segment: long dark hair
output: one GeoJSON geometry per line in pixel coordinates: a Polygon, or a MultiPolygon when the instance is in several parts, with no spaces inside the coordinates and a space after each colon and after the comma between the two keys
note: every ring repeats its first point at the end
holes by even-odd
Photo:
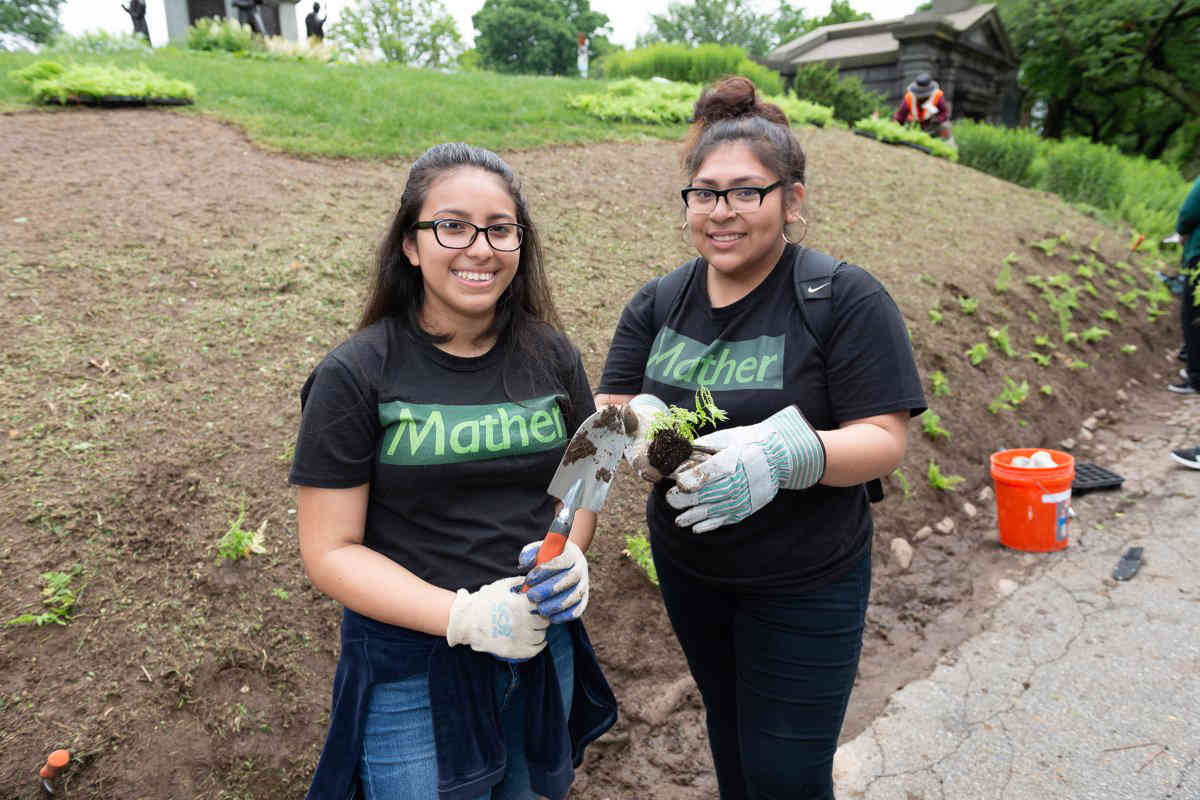
{"type": "MultiPolygon", "coordinates": [[[[455,170],[468,167],[481,169],[500,177],[515,204],[517,221],[526,227],[516,273],[511,283],[498,299],[492,324],[479,337],[503,340],[507,358],[518,352],[526,356],[528,365],[537,371],[548,372],[545,339],[548,328],[561,332],[561,323],[550,294],[543,263],[541,243],[518,178],[510,166],[491,151],[464,143],[437,144],[424,152],[411,166],[398,209],[378,252],[371,290],[358,326],[360,330],[386,317],[395,317],[416,336],[431,342],[447,342],[452,335],[436,335],[424,330],[420,323],[420,313],[424,300],[424,286],[421,272],[409,260],[403,249],[405,238],[411,235],[429,191],[436,180],[455,170]]],[[[553,365],[557,372],[561,365],[553,365]]]]}
{"type": "Polygon", "coordinates": [[[729,77],[720,81],[704,92],[694,106],[693,123],[684,144],[682,165],[689,181],[698,172],[705,159],[718,145],[733,141],[744,142],[761,162],[784,182],[783,196],[789,196],[793,183],[804,184],[806,160],[802,147],[792,131],[785,113],[776,104],[759,101],[754,83],[743,77],[729,77]]]}

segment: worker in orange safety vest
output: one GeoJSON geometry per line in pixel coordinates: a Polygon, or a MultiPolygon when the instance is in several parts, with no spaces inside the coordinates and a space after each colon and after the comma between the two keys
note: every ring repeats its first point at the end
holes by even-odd
{"type": "Polygon", "coordinates": [[[893,116],[894,120],[902,125],[909,122],[920,125],[923,131],[946,140],[948,144],[955,145],[949,121],[949,108],[943,92],[937,82],[926,72],[920,72],[907,88],[899,107],[893,116]]]}

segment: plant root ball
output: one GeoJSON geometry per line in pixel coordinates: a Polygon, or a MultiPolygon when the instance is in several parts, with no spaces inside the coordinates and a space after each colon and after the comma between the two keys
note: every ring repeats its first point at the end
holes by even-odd
{"type": "Polygon", "coordinates": [[[669,475],[692,454],[692,444],[673,429],[668,429],[655,434],[647,449],[647,461],[664,476],[669,475]]]}

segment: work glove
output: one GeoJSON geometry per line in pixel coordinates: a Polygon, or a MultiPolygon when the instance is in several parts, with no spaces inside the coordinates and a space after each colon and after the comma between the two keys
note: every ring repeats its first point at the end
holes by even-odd
{"type": "Polygon", "coordinates": [[[446,638],[451,646],[467,644],[472,650],[488,653],[509,660],[527,660],[537,655],[545,646],[548,621],[538,613],[527,595],[519,592],[525,579],[522,575],[493,581],[474,592],[459,588],[451,608],[446,638]]]}
{"type": "Polygon", "coordinates": [[[701,533],[741,521],[770,502],[780,489],[800,490],[815,485],[824,474],[825,464],[824,446],[815,431],[795,406],[789,406],[757,424],[726,429],[697,438],[693,444],[715,448],[719,451],[698,465],[676,473],[676,485],[665,494],[671,507],[687,510],[675,519],[676,525],[701,533]]]}
{"type": "Polygon", "coordinates": [[[534,566],[536,556],[542,542],[540,540],[526,545],[519,555],[518,568],[522,570],[531,569],[525,579],[528,599],[535,604],[536,612],[553,623],[566,622],[580,618],[587,606],[589,597],[589,577],[587,560],[581,549],[570,540],[566,541],[563,552],[540,565],[534,566]]]}

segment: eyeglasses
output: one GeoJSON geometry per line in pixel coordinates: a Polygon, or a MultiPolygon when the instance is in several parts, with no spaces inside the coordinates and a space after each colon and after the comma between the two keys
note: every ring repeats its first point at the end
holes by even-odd
{"type": "Polygon", "coordinates": [[[724,198],[729,209],[733,212],[751,212],[760,208],[765,196],[774,189],[782,185],[783,181],[778,181],[764,188],[743,186],[719,190],[702,187],[688,187],[681,190],[681,195],[688,211],[695,213],[710,213],[715,210],[719,199],[724,198]]]}
{"type": "Polygon", "coordinates": [[[413,225],[414,229],[433,229],[436,241],[442,246],[451,249],[467,249],[474,243],[479,233],[483,232],[487,242],[495,251],[508,252],[519,250],[522,245],[525,233],[525,226],[518,223],[498,223],[483,227],[477,226],[470,222],[456,219],[438,219],[429,221],[420,221],[413,225]]]}

